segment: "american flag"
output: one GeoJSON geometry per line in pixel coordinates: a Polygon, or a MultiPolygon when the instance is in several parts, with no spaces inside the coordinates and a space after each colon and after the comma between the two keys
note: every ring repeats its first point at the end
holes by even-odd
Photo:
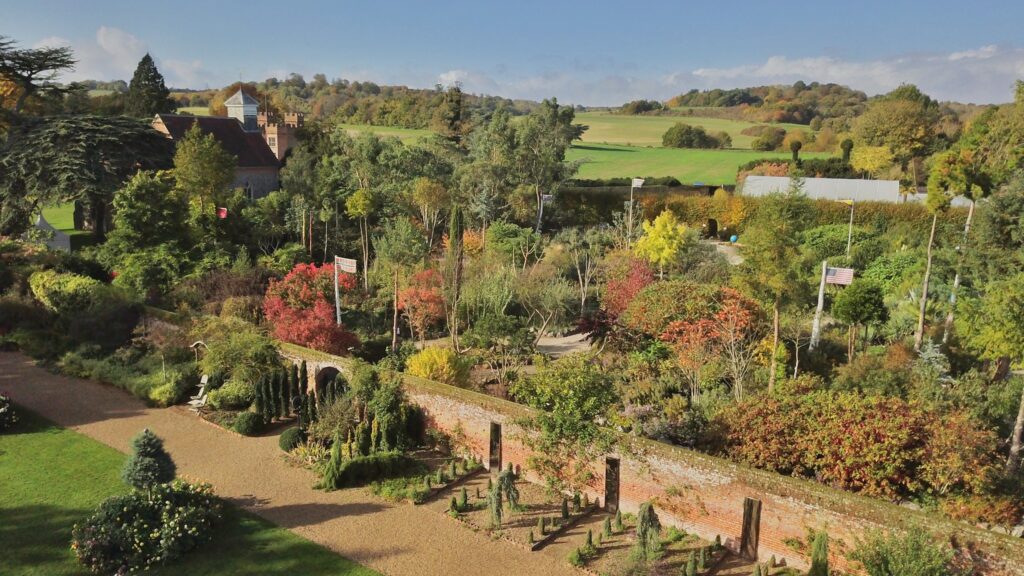
{"type": "Polygon", "coordinates": [[[828,267],[826,273],[826,283],[841,285],[849,285],[853,282],[854,270],[851,268],[838,268],[828,267]]]}

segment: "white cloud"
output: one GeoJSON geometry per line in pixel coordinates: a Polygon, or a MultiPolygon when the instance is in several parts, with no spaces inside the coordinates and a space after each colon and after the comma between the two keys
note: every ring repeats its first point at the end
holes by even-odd
{"type": "Polygon", "coordinates": [[[780,83],[789,84],[798,80],[840,83],[873,95],[886,92],[904,83],[913,83],[937,99],[982,103],[1010,101],[1014,80],[1024,77],[1024,49],[990,45],[960,52],[904,55],[881,59],[860,61],[826,57],[791,58],[786,56],[771,56],[761,62],[721,68],[709,67],[663,73],[600,74],[584,75],[577,72],[557,71],[525,76],[489,75],[480,71],[457,69],[442,73],[437,79],[446,84],[458,80],[468,92],[497,94],[508,97],[536,99],[554,96],[565,102],[593,105],[616,105],[637,98],[666,99],[691,89],[728,88],[780,83]]]}
{"type": "Polygon", "coordinates": [[[52,36],[41,39],[32,45],[32,48],[36,49],[43,48],[51,48],[71,46],[71,41],[65,38],[57,36],[52,36]]]}

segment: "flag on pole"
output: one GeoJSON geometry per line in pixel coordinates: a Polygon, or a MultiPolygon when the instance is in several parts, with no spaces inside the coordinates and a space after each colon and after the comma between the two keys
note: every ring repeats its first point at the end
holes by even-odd
{"type": "Polygon", "coordinates": [[[854,205],[854,201],[851,197],[851,199],[846,199],[840,200],[840,202],[850,206],[852,206],[854,205]]]}
{"type": "Polygon", "coordinates": [[[352,274],[357,274],[357,262],[355,259],[345,258],[335,256],[335,266],[337,270],[352,274]]]}
{"type": "Polygon", "coordinates": [[[854,275],[854,270],[851,268],[840,268],[828,267],[825,276],[825,282],[830,284],[843,285],[849,285],[852,283],[854,275]]]}
{"type": "Polygon", "coordinates": [[[632,181],[632,185],[630,185],[634,188],[638,188],[642,187],[645,181],[643,178],[633,178],[632,181]]]}

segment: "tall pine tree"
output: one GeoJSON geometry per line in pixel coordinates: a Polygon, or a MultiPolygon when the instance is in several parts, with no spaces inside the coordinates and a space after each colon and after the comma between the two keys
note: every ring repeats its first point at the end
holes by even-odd
{"type": "Polygon", "coordinates": [[[174,112],[175,108],[174,102],[169,98],[170,92],[166,85],[151,56],[147,53],[140,61],[130,83],[125,103],[125,113],[130,116],[143,117],[150,117],[158,113],[174,112]]]}

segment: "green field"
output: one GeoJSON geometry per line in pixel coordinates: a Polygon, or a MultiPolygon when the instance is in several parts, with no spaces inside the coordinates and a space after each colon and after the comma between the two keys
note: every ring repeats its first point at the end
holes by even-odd
{"type": "Polygon", "coordinates": [[[363,132],[371,132],[383,137],[397,137],[404,142],[414,142],[431,136],[434,132],[428,129],[417,129],[382,126],[367,125],[347,124],[338,124],[338,126],[343,128],[353,135],[363,132]]]}
{"type": "Polygon", "coordinates": [[[688,116],[656,116],[620,115],[602,111],[576,113],[576,122],[589,126],[582,139],[584,143],[620,144],[638,146],[661,146],[663,134],[674,124],[681,122],[692,125],[702,126],[710,133],[725,131],[731,136],[733,148],[749,149],[755,137],[741,134],[743,129],[759,125],[768,125],[780,127],[788,130],[800,130],[809,131],[808,126],[793,124],[761,124],[750,122],[715,118],[688,116]]]}
{"type": "MultiPolygon", "coordinates": [[[[89,574],[77,562],[69,546],[72,526],[89,515],[103,499],[127,490],[119,478],[125,455],[75,432],[60,428],[24,410],[18,410],[22,421],[12,429],[0,435],[0,541],[1,573],[22,576],[68,576],[89,574]]],[[[230,574],[356,576],[373,576],[377,574],[251,514],[229,506],[222,525],[213,540],[178,563],[149,573],[164,575],[209,576],[230,574]]]]}
{"type": "MultiPolygon", "coordinates": [[[[787,159],[792,155],[784,152],[762,152],[750,150],[709,150],[635,147],[616,145],[588,144],[576,144],[567,152],[567,160],[582,161],[577,176],[584,179],[599,179],[619,177],[656,177],[673,176],[685,184],[700,183],[711,185],[735,184],[737,167],[752,160],[769,157],[787,159]]],[[[808,153],[801,156],[805,158],[828,157],[827,153],[808,153]]]]}
{"type": "Polygon", "coordinates": [[[209,116],[209,108],[206,106],[196,106],[194,107],[179,107],[176,113],[189,114],[196,116],[209,116]]]}
{"type": "Polygon", "coordinates": [[[67,203],[43,208],[42,213],[45,220],[55,229],[70,235],[91,235],[90,231],[76,230],[74,227],[74,203],[67,203]]]}

